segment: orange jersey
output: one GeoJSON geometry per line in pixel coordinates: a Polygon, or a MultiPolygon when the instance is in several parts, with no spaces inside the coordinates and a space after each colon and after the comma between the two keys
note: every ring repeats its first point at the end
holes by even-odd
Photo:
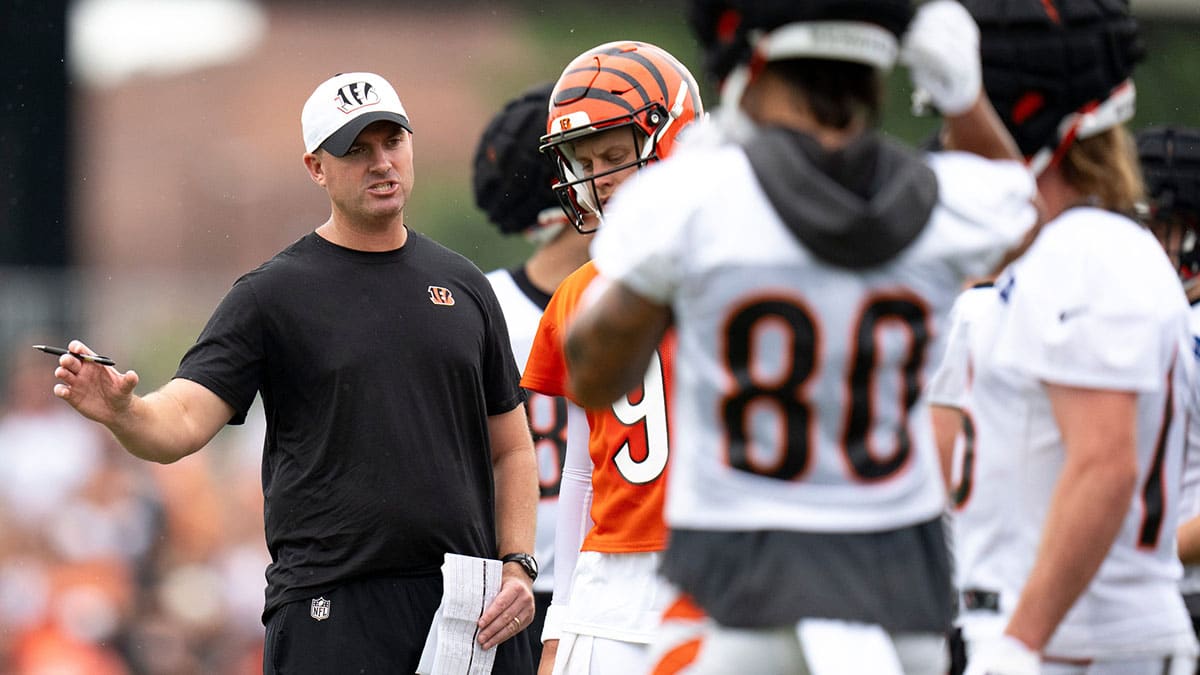
{"type": "MultiPolygon", "coordinates": [[[[670,331],[658,349],[641,387],[604,409],[585,409],[590,428],[588,447],[592,463],[593,498],[590,513],[594,525],[584,539],[581,550],[614,553],[659,551],[665,549],[667,532],[662,515],[665,491],[668,450],[667,405],[674,336],[670,331]]],[[[567,384],[567,368],[563,345],[567,327],[587,286],[598,275],[595,266],[589,261],[565,279],[554,294],[541,319],[521,382],[526,389],[552,396],[565,396],[574,401],[567,384]]]]}

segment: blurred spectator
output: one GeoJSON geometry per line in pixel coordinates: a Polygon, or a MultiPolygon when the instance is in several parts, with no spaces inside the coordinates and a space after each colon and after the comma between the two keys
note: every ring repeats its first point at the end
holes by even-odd
{"type": "Polygon", "coordinates": [[[48,356],[25,347],[15,349],[6,361],[14,369],[9,378],[4,413],[0,418],[0,494],[7,512],[23,523],[44,518],[60,505],[64,497],[84,484],[102,460],[103,437],[91,424],[57,401],[46,385],[55,383],[46,369],[48,356]]]}
{"type": "Polygon", "coordinates": [[[32,351],[24,342],[8,356],[7,389],[0,398],[0,675],[237,675],[261,672],[262,629],[259,617],[265,583],[262,572],[268,560],[262,534],[262,501],[258,470],[263,430],[254,424],[214,439],[219,451],[184,461],[170,471],[129,458],[112,439],[54,399],[45,355],[32,351]]]}

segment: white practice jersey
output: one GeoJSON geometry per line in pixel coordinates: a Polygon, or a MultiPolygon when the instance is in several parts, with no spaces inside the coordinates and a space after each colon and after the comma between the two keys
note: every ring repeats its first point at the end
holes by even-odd
{"type": "MultiPolygon", "coordinates": [[[[1181,523],[1200,516],[1200,303],[1190,307],[1191,352],[1193,369],[1191,375],[1193,382],[1191,389],[1194,393],[1188,425],[1183,483],[1179,517],[1181,523]]],[[[1180,583],[1180,590],[1185,594],[1200,594],[1200,565],[1190,565],[1185,567],[1184,577],[1180,583]]]]}
{"type": "Polygon", "coordinates": [[[1064,463],[1065,449],[1043,384],[1137,392],[1137,437],[1138,484],[1119,534],[1091,584],[1066,615],[1044,651],[1045,656],[1074,659],[1106,659],[1175,653],[1195,646],[1190,623],[1176,584],[1182,570],[1175,553],[1175,532],[1183,457],[1183,430],[1189,395],[1186,370],[1186,300],[1160,245],[1147,230],[1116,214],[1089,207],[1071,209],[1045,226],[1029,250],[998,277],[995,326],[970,339],[973,380],[967,400],[976,429],[975,484],[965,511],[979,513],[979,520],[1001,519],[984,526],[994,539],[969,544],[970,555],[958,558],[964,583],[999,587],[1005,609],[1010,609],[1032,569],[1050,501],[1064,463]]]}
{"type": "MultiPolygon", "coordinates": [[[[552,593],[555,567],[554,540],[562,466],[566,450],[567,403],[565,399],[546,396],[527,390],[526,408],[534,440],[538,463],[540,498],[537,513],[536,541],[534,554],[539,566],[539,574],[533,585],[536,592],[552,593]]],[[[517,284],[508,270],[500,269],[487,274],[504,313],[516,363],[524,370],[543,309],[517,284]]]]}
{"type": "Polygon", "coordinates": [[[976,328],[983,321],[987,321],[998,300],[994,285],[989,282],[975,285],[961,293],[954,302],[950,314],[947,343],[940,362],[926,387],[926,396],[930,404],[963,409],[969,404],[967,398],[972,377],[970,358],[971,335],[982,330],[986,335],[987,329],[976,328]]]}
{"type": "Polygon", "coordinates": [[[737,531],[767,529],[838,533],[897,529],[938,518],[945,498],[926,406],[916,402],[941,350],[949,307],[968,278],[984,275],[1033,223],[1033,180],[1019,163],[986,161],[963,153],[936,153],[926,159],[937,180],[939,197],[925,229],[897,256],[872,268],[851,270],[820,261],[800,242],[774,210],[740,146],[696,146],[642,172],[621,190],[592,247],[593,257],[602,274],[673,310],[678,337],[671,437],[676,450],[668,485],[666,520],[672,528],[737,531]]]}
{"type": "Polygon", "coordinates": [[[1020,394],[1010,388],[1005,381],[987,382],[987,386],[973,387],[978,359],[992,349],[1004,306],[994,285],[972,288],[960,294],[952,310],[948,343],[940,364],[926,389],[929,403],[958,409],[962,415],[962,431],[956,444],[952,466],[949,510],[950,538],[954,560],[954,583],[960,604],[956,622],[968,641],[999,636],[1007,625],[1028,572],[1017,563],[1025,558],[1009,553],[1037,545],[1039,530],[1021,519],[1011,517],[1007,500],[1013,490],[1021,490],[1028,480],[1021,462],[1014,461],[1011,452],[1018,436],[1011,424],[1016,417],[976,415],[973,399],[980,396],[984,410],[1001,410],[1020,394]]]}

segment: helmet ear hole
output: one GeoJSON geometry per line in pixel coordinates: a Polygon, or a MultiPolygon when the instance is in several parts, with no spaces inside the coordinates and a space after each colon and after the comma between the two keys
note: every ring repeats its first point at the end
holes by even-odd
{"type": "Polygon", "coordinates": [[[656,104],[649,109],[645,114],[644,128],[655,129],[664,122],[667,117],[666,111],[660,106],[656,104]]]}

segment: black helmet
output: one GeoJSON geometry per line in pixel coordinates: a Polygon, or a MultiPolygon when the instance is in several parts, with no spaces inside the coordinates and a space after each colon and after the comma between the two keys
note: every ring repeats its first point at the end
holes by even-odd
{"type": "MultiPolygon", "coordinates": [[[[722,82],[737,65],[749,63],[753,56],[752,34],[770,32],[785,25],[816,22],[858,22],[878,25],[893,35],[898,43],[913,16],[912,0],[692,0],[689,9],[689,23],[704,52],[706,73],[716,83],[722,82]]],[[[837,59],[847,57],[819,53],[820,49],[802,56],[837,59]]],[[[861,44],[869,50],[874,47],[869,44],[861,44]]]]}
{"type": "Polygon", "coordinates": [[[961,0],[979,26],[983,81],[986,93],[1023,153],[1030,158],[1044,148],[1054,149],[1075,136],[1059,126],[1067,116],[1109,100],[1114,109],[1088,131],[1098,133],[1132,117],[1133,86],[1124,84],[1145,54],[1136,21],[1130,14],[1127,0],[961,0]]]}
{"type": "Polygon", "coordinates": [[[475,152],[473,167],[473,191],[476,204],[504,234],[525,232],[537,225],[539,214],[547,209],[559,210],[559,203],[551,187],[556,177],[554,163],[539,151],[539,140],[545,131],[550,97],[554,82],[549,82],[532,88],[510,101],[493,118],[483,132],[475,152]]]}
{"type": "Polygon", "coordinates": [[[1138,153],[1145,180],[1147,193],[1157,213],[1180,212],[1200,216],[1200,129],[1166,126],[1144,129],[1136,134],[1138,153]]]}
{"type": "Polygon", "coordinates": [[[1151,225],[1163,242],[1182,279],[1190,280],[1200,274],[1200,130],[1188,128],[1167,126],[1147,128],[1136,135],[1138,154],[1145,180],[1151,225]]]}

